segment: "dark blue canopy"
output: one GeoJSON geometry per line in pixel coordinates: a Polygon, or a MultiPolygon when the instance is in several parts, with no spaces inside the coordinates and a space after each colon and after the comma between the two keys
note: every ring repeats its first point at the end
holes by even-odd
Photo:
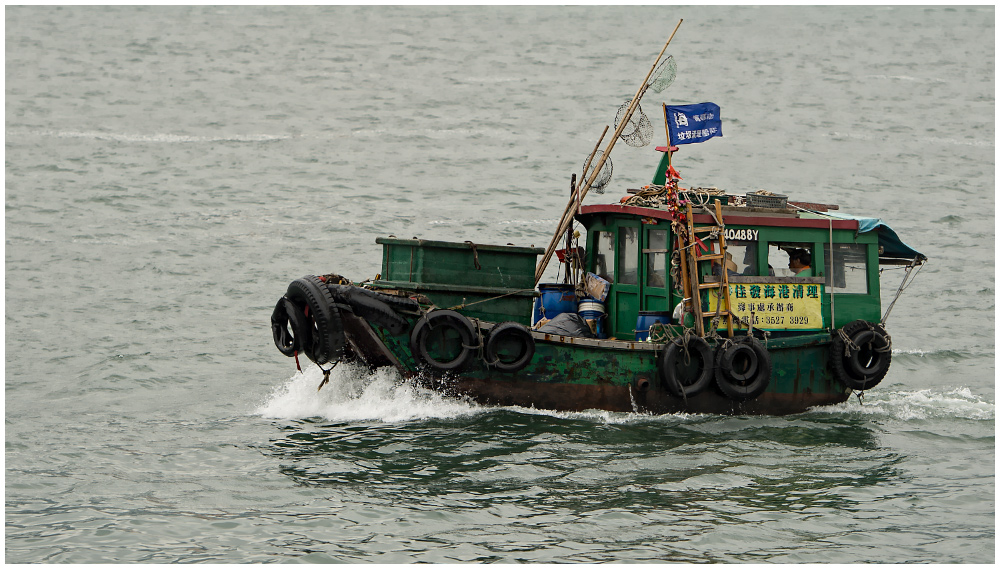
{"type": "Polygon", "coordinates": [[[878,241],[883,252],[878,256],[883,259],[902,259],[909,260],[918,259],[925,262],[927,257],[901,241],[897,234],[886,224],[881,219],[852,216],[848,214],[828,212],[824,214],[840,219],[856,220],[859,224],[858,234],[873,231],[878,231],[878,241]]]}

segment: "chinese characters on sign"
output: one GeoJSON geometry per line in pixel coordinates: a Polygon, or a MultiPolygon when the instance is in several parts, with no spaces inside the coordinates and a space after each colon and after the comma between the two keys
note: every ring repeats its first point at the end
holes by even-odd
{"type": "Polygon", "coordinates": [[[668,118],[667,125],[671,144],[675,145],[697,143],[702,142],[716,136],[722,136],[721,124],[720,107],[713,103],[708,102],[699,104],[670,106],[666,106],[668,118]]]}
{"type": "MultiPolygon", "coordinates": [[[[754,327],[772,330],[799,329],[822,329],[821,303],[822,285],[814,284],[730,283],[729,288],[734,318],[734,327],[745,328],[742,324],[736,324],[739,318],[753,323],[754,327]]],[[[710,290],[708,311],[714,312],[718,304],[718,291],[710,290]]]]}

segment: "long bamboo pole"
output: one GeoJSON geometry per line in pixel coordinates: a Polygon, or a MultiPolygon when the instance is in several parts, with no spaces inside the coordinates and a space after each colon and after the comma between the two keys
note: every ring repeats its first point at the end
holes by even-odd
{"type": "MultiPolygon", "coordinates": [[[[573,174],[571,182],[570,200],[563,212],[563,218],[566,214],[575,202],[577,209],[582,201],[580,194],[580,185],[583,181],[583,177],[587,173],[592,161],[605,137],[609,127],[605,126],[599,139],[586,161],[583,168],[583,173],[578,184],[575,173],[573,174]]],[[[567,237],[566,250],[566,262],[567,266],[566,279],[569,279],[570,273],[572,269],[572,264],[570,261],[570,250],[572,246],[572,224],[570,224],[566,232],[567,237]]],[[[575,276],[575,270],[573,274],[572,284],[576,285],[575,276]]]]}
{"type": "Polygon", "coordinates": [[[601,157],[591,174],[587,179],[580,193],[579,204],[574,200],[564,212],[556,231],[536,269],[534,282],[536,286],[540,280],[552,256],[561,236],[566,230],[576,213],[578,206],[586,195],[596,178],[615,145],[621,133],[628,124],[630,119],[642,96],[648,88],[648,81],[655,69],[684,19],[680,19],[652,66],[640,85],[628,108],[626,113],[608,144],[601,157]]]}
{"type": "MultiPolygon", "coordinates": [[[[609,126],[605,126],[599,139],[594,148],[588,157],[583,169],[583,173],[581,176],[580,183],[584,183],[584,178],[589,170],[592,161],[609,128],[609,126]]],[[[578,184],[574,189],[574,193],[578,194],[580,189],[578,184]]]]}
{"type": "MultiPolygon", "coordinates": [[[[570,199],[565,208],[560,219],[560,227],[568,211],[574,207],[574,203],[578,204],[582,202],[582,198],[578,199],[580,188],[580,184],[575,181],[576,175],[572,174],[574,179],[570,194],[570,199]]],[[[587,160],[584,166],[580,181],[582,184],[583,178],[587,172],[592,160],[605,136],[609,128],[606,125],[601,136],[587,160]]],[[[569,253],[570,245],[567,241],[567,256],[569,253]]],[[[567,228],[567,234],[570,228],[567,228]]],[[[536,279],[535,285],[538,284],[536,279]]]]}

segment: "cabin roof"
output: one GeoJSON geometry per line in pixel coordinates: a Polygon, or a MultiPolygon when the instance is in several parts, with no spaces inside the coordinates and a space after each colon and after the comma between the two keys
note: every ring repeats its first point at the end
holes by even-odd
{"type": "MultiPolygon", "coordinates": [[[[745,208],[735,208],[723,206],[723,215],[727,224],[737,225],[803,228],[831,228],[853,230],[859,234],[876,231],[882,252],[880,258],[885,259],[926,260],[927,257],[901,241],[896,233],[880,219],[854,216],[846,214],[830,212],[820,213],[803,212],[801,216],[797,214],[765,213],[734,211],[745,208]]],[[[629,215],[665,220],[670,220],[671,216],[669,210],[613,204],[596,204],[581,207],[576,217],[582,223],[589,225],[593,218],[602,214],[612,214],[629,215]]],[[[714,223],[712,217],[706,214],[694,214],[694,223],[709,224],[714,223]]]]}
{"type": "MultiPolygon", "coordinates": [[[[723,215],[727,224],[738,225],[813,228],[830,228],[830,223],[824,219],[811,219],[798,217],[793,214],[762,214],[736,212],[731,208],[723,206],[723,215]]],[[[648,217],[665,220],[670,220],[671,216],[668,210],[613,204],[596,204],[582,207],[577,217],[581,222],[586,223],[593,215],[612,213],[648,217]]],[[[857,231],[859,226],[855,219],[846,219],[833,221],[833,229],[848,229],[857,231]]],[[[713,223],[713,218],[707,214],[694,214],[694,222],[704,224],[713,223]]]]}

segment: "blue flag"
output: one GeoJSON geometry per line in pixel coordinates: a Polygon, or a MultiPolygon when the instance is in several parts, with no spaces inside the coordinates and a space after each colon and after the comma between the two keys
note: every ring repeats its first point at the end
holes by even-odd
{"type": "Polygon", "coordinates": [[[667,122],[671,145],[677,145],[703,142],[713,137],[722,136],[720,109],[719,105],[709,102],[704,103],[674,106],[667,106],[667,122]]]}

